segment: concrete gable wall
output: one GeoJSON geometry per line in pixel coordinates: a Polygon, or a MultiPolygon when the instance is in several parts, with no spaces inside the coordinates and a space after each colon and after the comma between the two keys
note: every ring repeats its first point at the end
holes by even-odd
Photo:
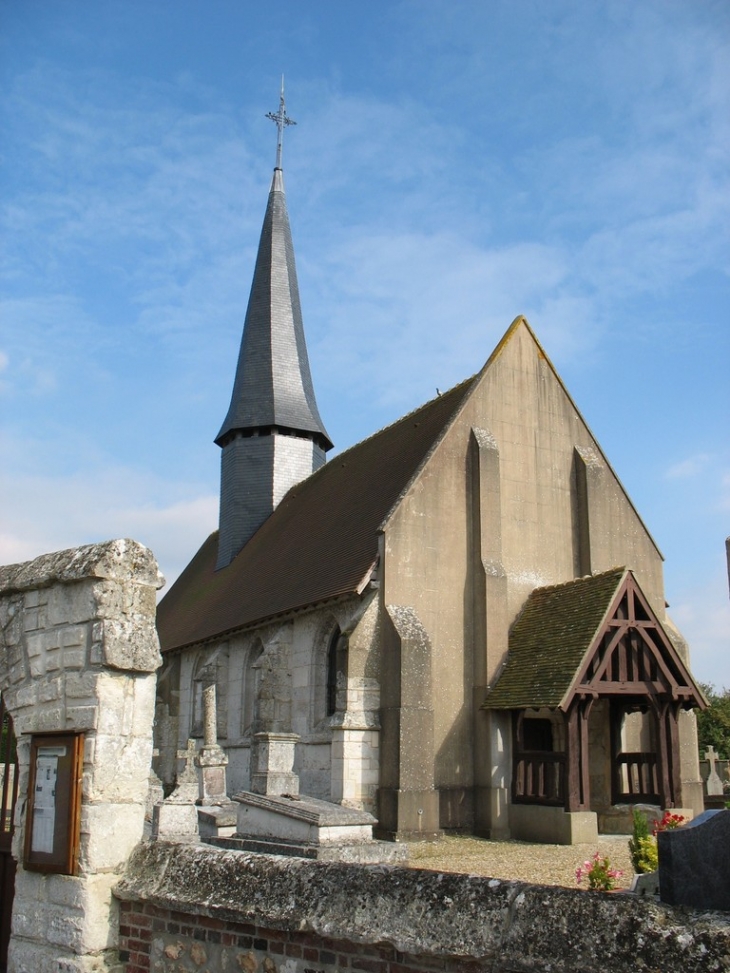
{"type": "Polygon", "coordinates": [[[661,559],[656,547],[526,324],[520,321],[495,354],[459,414],[386,525],[384,543],[384,603],[413,607],[433,644],[434,748],[437,787],[453,790],[453,800],[459,800],[458,788],[473,784],[473,687],[490,683],[497,675],[506,650],[508,629],[533,588],[577,577],[588,562],[593,573],[618,564],[631,566],[660,619],[665,617],[661,559]],[[587,477],[589,537],[581,536],[576,471],[576,446],[593,466],[587,477]]]}
{"type": "Polygon", "coordinates": [[[509,581],[510,614],[515,617],[532,588],[571,579],[582,572],[576,490],[576,446],[591,462],[600,477],[600,489],[589,496],[591,559],[587,566],[593,574],[621,564],[631,567],[660,618],[665,616],[661,558],[651,538],[585,424],[526,325],[520,325],[491,364],[464,411],[459,424],[484,425],[495,439],[500,456],[502,507],[502,558],[509,581]]]}

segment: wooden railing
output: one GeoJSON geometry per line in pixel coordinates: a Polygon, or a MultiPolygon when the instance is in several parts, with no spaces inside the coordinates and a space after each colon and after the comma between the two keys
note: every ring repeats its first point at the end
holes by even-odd
{"type": "Polygon", "coordinates": [[[558,806],[565,806],[565,754],[561,752],[523,751],[516,754],[513,779],[513,802],[518,803],[527,803],[558,806]]]}
{"type": "Polygon", "coordinates": [[[615,766],[614,803],[632,802],[659,803],[659,789],[656,753],[650,752],[624,752],[617,756],[615,766]]]}

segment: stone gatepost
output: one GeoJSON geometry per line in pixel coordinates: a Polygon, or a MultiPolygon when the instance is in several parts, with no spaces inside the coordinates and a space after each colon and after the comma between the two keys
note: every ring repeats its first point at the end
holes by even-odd
{"type": "Polygon", "coordinates": [[[156,590],[164,583],[151,552],[133,540],[118,540],[45,555],[26,563],[0,567],[0,690],[13,719],[18,741],[20,784],[16,809],[13,853],[18,862],[7,973],[99,973],[119,970],[117,908],[111,892],[131,852],[142,838],[151,764],[156,671],[161,661],[155,623],[156,590]],[[60,732],[84,735],[78,855],[72,874],[50,874],[23,867],[32,736],[60,732]]]}

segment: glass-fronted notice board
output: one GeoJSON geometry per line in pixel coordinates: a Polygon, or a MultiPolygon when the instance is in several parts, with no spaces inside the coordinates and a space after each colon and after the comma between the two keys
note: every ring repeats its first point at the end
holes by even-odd
{"type": "Polygon", "coordinates": [[[62,734],[50,733],[32,736],[28,805],[26,826],[24,866],[28,869],[74,875],[77,865],[80,828],[81,787],[83,764],[83,734],[62,734]]]}

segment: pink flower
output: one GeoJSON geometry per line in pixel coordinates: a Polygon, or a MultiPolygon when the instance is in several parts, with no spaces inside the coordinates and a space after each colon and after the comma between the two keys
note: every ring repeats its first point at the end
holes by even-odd
{"type": "Polygon", "coordinates": [[[589,889],[609,891],[615,887],[616,879],[622,876],[622,870],[611,868],[609,858],[601,856],[597,851],[591,860],[586,861],[576,869],[576,880],[579,884],[584,878],[588,878],[589,889]]]}

